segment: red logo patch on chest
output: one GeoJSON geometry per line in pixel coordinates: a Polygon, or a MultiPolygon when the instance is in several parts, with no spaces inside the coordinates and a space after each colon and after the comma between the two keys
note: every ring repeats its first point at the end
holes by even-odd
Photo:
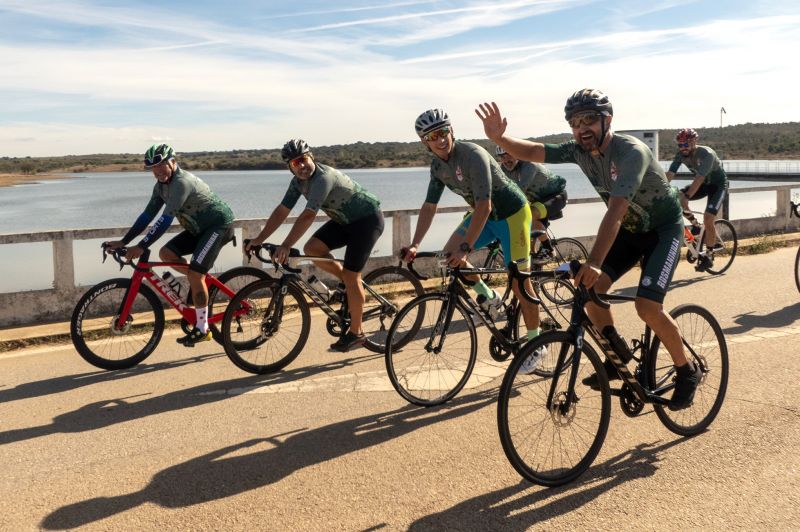
{"type": "Polygon", "coordinates": [[[615,163],[612,160],[610,167],[610,176],[612,180],[612,181],[616,181],[617,177],[618,177],[617,170],[615,163]]]}
{"type": "Polygon", "coordinates": [[[456,179],[459,181],[463,181],[463,175],[460,166],[457,166],[456,171],[456,179]]]}

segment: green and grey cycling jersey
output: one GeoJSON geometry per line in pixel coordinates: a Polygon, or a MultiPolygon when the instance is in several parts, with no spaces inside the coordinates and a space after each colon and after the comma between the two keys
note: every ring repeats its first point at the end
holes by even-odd
{"type": "Polygon", "coordinates": [[[430,179],[425,202],[438,204],[445,186],[465,199],[473,209],[478,201],[491,199],[492,208],[489,218],[493,220],[501,220],[510,217],[522,208],[527,202],[525,195],[504,173],[497,161],[483,148],[477,144],[455,140],[453,149],[447,161],[434,156],[431,165],[430,179]]]}
{"type": "Polygon", "coordinates": [[[545,144],[545,163],[577,163],[607,205],[610,197],[621,197],[627,199],[630,203],[621,225],[632,233],[643,233],[681,221],[682,212],[676,188],[670,186],[663,169],[647,146],[636,138],[626,135],[614,133],[605,155],[595,156],[582,149],[574,140],[559,144],[545,144]]]}
{"type": "Polygon", "coordinates": [[[181,225],[192,234],[197,235],[201,234],[209,228],[230,225],[234,220],[234,216],[230,207],[211,190],[208,185],[195,175],[178,167],[174,172],[168,184],[157,182],[154,187],[152,195],[145,209],[144,213],[152,219],[165,204],[163,216],[176,217],[181,225]]]}
{"type": "Polygon", "coordinates": [[[669,172],[676,173],[683,163],[691,172],[695,176],[701,175],[705,177],[703,184],[716,185],[725,185],[728,181],[727,176],[717,155],[714,150],[706,146],[697,145],[693,153],[686,157],[683,156],[680,151],[677,152],[669,168],[669,172]]]}
{"type": "Polygon", "coordinates": [[[289,209],[293,208],[301,195],[307,199],[306,209],[316,212],[320,209],[334,221],[342,225],[346,225],[372,214],[380,212],[380,202],[375,196],[345,174],[331,167],[315,162],[316,170],[309,179],[303,180],[293,177],[281,204],[289,209]]]}
{"type": "Polygon", "coordinates": [[[514,183],[518,185],[527,198],[530,204],[545,201],[556,195],[563,193],[566,187],[566,180],[562,177],[555,174],[542,164],[526,161],[519,160],[516,165],[512,170],[507,170],[505,166],[501,166],[504,172],[514,183]]]}

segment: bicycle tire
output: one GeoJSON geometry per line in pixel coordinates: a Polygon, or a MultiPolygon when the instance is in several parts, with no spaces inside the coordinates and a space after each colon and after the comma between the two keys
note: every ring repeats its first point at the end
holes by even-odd
{"type": "Polygon", "coordinates": [[[799,247],[796,255],[794,273],[796,285],[799,293],[800,291],[800,249],[799,247]]]}
{"type": "MultiPolygon", "coordinates": [[[[504,269],[506,266],[502,249],[497,249],[496,253],[487,252],[486,258],[482,267],[485,269],[504,269]]],[[[498,286],[505,283],[507,279],[507,275],[499,274],[487,273],[480,276],[482,281],[491,286],[498,286]]]]}
{"type": "Polygon", "coordinates": [[[572,481],[586,471],[599,453],[608,429],[611,410],[610,389],[603,365],[595,350],[587,343],[583,343],[581,355],[591,362],[586,364],[571,359],[575,341],[574,336],[562,330],[544,334],[528,342],[507,369],[499,392],[497,417],[499,434],[505,455],[516,471],[530,482],[549,487],[559,486],[572,481]],[[564,356],[569,366],[559,373],[553,407],[547,408],[547,399],[556,374],[545,377],[520,373],[521,364],[536,350],[542,348],[557,352],[563,349],[570,349],[564,356]],[[562,411],[563,401],[567,394],[570,373],[577,363],[578,372],[574,389],[577,399],[566,412],[562,411]],[[600,391],[593,390],[580,381],[592,371],[598,374],[600,391]]]}
{"type": "Polygon", "coordinates": [[[728,220],[722,219],[717,219],[714,223],[715,230],[717,235],[717,243],[721,242],[724,246],[724,250],[714,252],[714,265],[706,270],[710,274],[718,275],[721,274],[730,268],[738,250],[738,240],[736,232],[732,224],[728,220]]]}
{"type": "MultiPolygon", "coordinates": [[[[264,270],[250,266],[241,266],[230,269],[216,277],[219,281],[227,286],[235,293],[245,286],[255,281],[260,280],[269,279],[270,277],[264,270]]],[[[216,313],[223,314],[231,300],[225,293],[220,291],[215,285],[209,286],[208,307],[208,317],[214,316],[216,313]],[[223,307],[221,311],[219,307],[223,307]]],[[[215,324],[209,324],[209,328],[215,341],[221,345],[223,344],[223,336],[219,327],[215,324]]]]}
{"type": "Polygon", "coordinates": [[[118,370],[131,368],[146,359],[156,348],[160,341],[164,330],[164,313],[162,304],[156,294],[146,286],[141,284],[132,309],[132,313],[124,330],[118,331],[114,329],[115,315],[120,309],[132,280],[122,277],[101,282],[89,289],[78,302],[71,316],[70,333],[73,344],[81,357],[93,366],[106,370],[118,370]]]}
{"type": "Polygon", "coordinates": [[[547,261],[543,262],[539,261],[534,263],[538,269],[545,270],[552,270],[564,263],[568,263],[572,260],[577,260],[583,263],[588,259],[588,253],[585,247],[581,242],[574,238],[568,237],[554,238],[550,240],[553,248],[553,253],[547,261]]]}
{"type": "MultiPolygon", "coordinates": [[[[364,283],[387,301],[388,305],[375,298],[369,290],[365,290],[365,302],[363,308],[363,317],[362,328],[366,337],[365,346],[368,350],[377,353],[384,353],[389,328],[394,318],[406,302],[424,293],[421,283],[409,270],[395,266],[387,266],[369,272],[364,278],[364,283]]],[[[423,316],[419,315],[411,328],[406,333],[395,339],[397,347],[401,347],[406,341],[411,339],[421,325],[423,316]]]]}
{"type": "Polygon", "coordinates": [[[292,284],[286,285],[286,291],[283,297],[283,310],[276,326],[275,321],[275,307],[270,305],[275,295],[280,293],[280,284],[278,279],[269,278],[249,284],[236,294],[226,309],[222,324],[223,346],[228,357],[239,368],[250,373],[262,375],[277,372],[292,362],[300,353],[308,340],[310,329],[310,312],[308,304],[301,290],[292,284]],[[234,321],[234,316],[245,300],[251,310],[234,321]]]}
{"type": "Polygon", "coordinates": [[[469,312],[456,295],[445,294],[426,294],[416,298],[403,307],[392,324],[387,340],[385,358],[387,373],[394,388],[406,401],[419,406],[430,407],[446,403],[461,391],[471,376],[477,357],[477,334],[469,312]],[[416,326],[416,334],[400,348],[393,340],[394,335],[406,335],[405,331],[416,326]],[[443,349],[436,353],[425,346],[429,343],[434,346],[439,340],[442,326],[447,333],[445,344],[447,351],[443,349]],[[445,325],[446,305],[453,305],[453,314],[449,324],[445,325]],[[414,325],[421,314],[423,326],[414,325]]]}
{"type": "MultiPolygon", "coordinates": [[[[557,288],[551,288],[554,299],[565,298],[559,305],[553,304],[545,308],[545,299],[540,297],[540,334],[544,334],[551,331],[566,330],[569,325],[569,316],[574,295],[574,289],[569,281],[554,278],[551,280],[557,283],[557,288]],[[567,289],[571,297],[566,297],[560,292],[567,289]]],[[[513,317],[512,333],[515,342],[527,336],[527,328],[519,305],[516,305],[513,317]]],[[[535,374],[544,377],[552,376],[556,366],[557,354],[549,353],[540,362],[534,371],[535,374]]],[[[533,284],[538,295],[544,292],[538,282],[533,284]]]]}
{"type": "MultiPolygon", "coordinates": [[[[693,436],[705,430],[718,414],[723,402],[727,387],[729,371],[729,364],[727,347],[721,326],[709,311],[697,305],[687,304],[676,307],[670,314],[677,323],[685,343],[697,354],[706,369],[696,392],[693,405],[685,409],[671,412],[666,405],[654,404],[654,411],[661,422],[671,431],[682,436],[693,436]]],[[[674,380],[675,371],[672,360],[666,349],[660,349],[661,341],[655,336],[649,355],[649,388],[653,390],[674,380]]],[[[687,356],[692,356],[687,348],[687,356]]],[[[699,360],[694,358],[695,364],[699,360]]]]}

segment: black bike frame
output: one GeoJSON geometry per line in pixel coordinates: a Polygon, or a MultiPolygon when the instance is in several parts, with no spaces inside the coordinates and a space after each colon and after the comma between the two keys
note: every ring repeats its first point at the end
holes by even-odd
{"type": "MultiPolygon", "coordinates": [[[[571,368],[568,389],[570,393],[563,406],[567,410],[575,399],[574,390],[580,363],[585,331],[587,331],[606,357],[611,360],[624,383],[628,385],[641,402],[666,405],[669,400],[662,397],[675,386],[671,379],[672,371],[668,372],[655,389],[647,389],[627,367],[605,337],[596,328],[584,310],[585,304],[590,301],[604,308],[610,308],[609,301],[635,301],[635,297],[630,296],[602,294],[602,299],[596,294],[581,286],[576,291],[568,332],[574,336],[575,340],[572,344],[565,344],[560,351],[556,364],[552,385],[548,395],[547,404],[548,409],[552,408],[555,392],[558,386],[558,379],[566,362],[567,353],[572,346],[571,368]]],[[[634,350],[640,349],[640,360],[636,371],[643,381],[646,377],[650,369],[648,364],[651,357],[652,341],[652,332],[649,326],[645,326],[645,331],[639,344],[634,350]]],[[[701,369],[706,372],[702,360],[683,337],[683,344],[694,362],[700,365],[701,369]]]]}

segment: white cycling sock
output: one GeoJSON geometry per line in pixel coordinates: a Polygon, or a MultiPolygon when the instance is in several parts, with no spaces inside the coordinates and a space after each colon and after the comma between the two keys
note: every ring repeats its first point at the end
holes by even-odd
{"type": "Polygon", "coordinates": [[[208,307],[203,307],[201,308],[196,308],[196,322],[195,326],[198,330],[204,334],[208,332],[208,319],[207,321],[208,307]]]}

